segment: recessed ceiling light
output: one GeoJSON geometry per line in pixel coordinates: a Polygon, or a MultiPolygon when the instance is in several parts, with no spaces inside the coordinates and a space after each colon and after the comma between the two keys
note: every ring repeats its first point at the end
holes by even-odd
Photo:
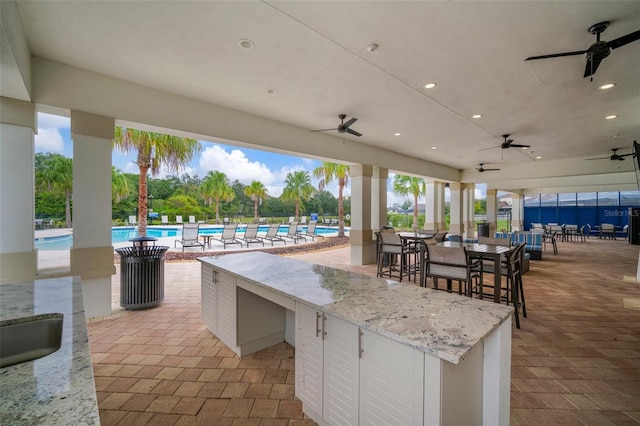
{"type": "Polygon", "coordinates": [[[477,119],[482,117],[482,114],[476,114],[472,116],[472,118],[477,119]]]}
{"type": "Polygon", "coordinates": [[[269,94],[276,94],[277,92],[277,90],[275,89],[268,89],[267,92],[269,94]]]}
{"type": "Polygon", "coordinates": [[[616,138],[619,137],[619,134],[614,134],[608,137],[612,138],[616,138]]]}
{"type": "Polygon", "coordinates": [[[394,136],[400,136],[403,134],[400,132],[396,132],[395,131],[394,136]]]}
{"type": "Polygon", "coordinates": [[[373,43],[367,46],[367,50],[370,52],[372,52],[378,49],[379,47],[379,45],[375,43],[373,43]]]}
{"type": "Polygon", "coordinates": [[[537,156],[534,158],[538,159],[542,159],[544,157],[540,156],[537,156]]]}
{"type": "Polygon", "coordinates": [[[609,83],[599,86],[599,89],[604,90],[612,88],[617,84],[615,83],[609,83]]]}
{"type": "Polygon", "coordinates": [[[618,115],[610,115],[605,118],[607,119],[613,119],[618,117],[618,115]]]}
{"type": "Polygon", "coordinates": [[[436,83],[429,83],[422,86],[426,89],[430,89],[435,87],[436,85],[436,83]]]}
{"type": "Polygon", "coordinates": [[[431,149],[433,150],[437,149],[437,146],[432,146],[431,149]]]}
{"type": "Polygon", "coordinates": [[[246,49],[250,49],[254,47],[255,45],[256,44],[252,41],[247,39],[241,39],[243,40],[239,40],[238,44],[243,48],[246,49]]]}

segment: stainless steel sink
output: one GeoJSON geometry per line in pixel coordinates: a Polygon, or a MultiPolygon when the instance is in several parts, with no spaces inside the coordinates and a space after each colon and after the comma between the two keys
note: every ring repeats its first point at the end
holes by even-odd
{"type": "Polygon", "coordinates": [[[49,313],[38,315],[0,321],[0,368],[6,367],[40,358],[55,352],[60,348],[62,335],[63,313],[49,313]]]}

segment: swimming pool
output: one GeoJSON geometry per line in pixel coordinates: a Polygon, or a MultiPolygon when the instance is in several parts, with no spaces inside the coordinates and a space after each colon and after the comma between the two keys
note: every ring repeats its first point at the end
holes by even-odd
{"type": "MultiPolygon", "coordinates": [[[[70,235],[52,237],[36,238],[35,243],[35,248],[39,250],[69,250],[72,246],[72,236],[70,235]]],[[[156,238],[179,237],[181,234],[181,228],[157,227],[147,227],[147,236],[156,238]]],[[[127,242],[132,238],[137,236],[137,228],[120,228],[112,228],[112,244],[127,242]]],[[[222,233],[222,226],[214,227],[201,227],[199,231],[199,235],[213,235],[222,233]]],[[[337,232],[337,228],[322,227],[318,226],[315,232],[320,235],[333,233],[337,232]]],[[[261,225],[258,232],[265,233],[268,229],[269,225],[261,225]]],[[[288,229],[288,225],[280,225],[279,232],[286,233],[288,229]]],[[[306,232],[306,226],[302,226],[299,228],[302,232],[306,232]]],[[[244,226],[238,228],[240,233],[244,232],[244,226]]],[[[344,230],[347,234],[349,230],[344,230]]]]}

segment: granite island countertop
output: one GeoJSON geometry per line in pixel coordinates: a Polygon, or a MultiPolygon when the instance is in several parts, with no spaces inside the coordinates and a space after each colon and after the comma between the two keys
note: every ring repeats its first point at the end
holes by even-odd
{"type": "Polygon", "coordinates": [[[458,364],[473,347],[478,344],[505,321],[510,320],[514,308],[508,306],[417,286],[412,283],[399,283],[395,281],[373,277],[325,266],[260,252],[254,252],[218,257],[202,257],[198,260],[256,284],[345,320],[363,328],[373,331],[447,361],[458,364]]]}
{"type": "Polygon", "coordinates": [[[0,320],[8,320],[21,317],[57,312],[64,314],[62,344],[59,350],[42,358],[0,369],[0,425],[100,425],[87,330],[83,304],[81,283],[79,278],[65,277],[64,278],[46,279],[16,284],[0,284],[0,320]]]}

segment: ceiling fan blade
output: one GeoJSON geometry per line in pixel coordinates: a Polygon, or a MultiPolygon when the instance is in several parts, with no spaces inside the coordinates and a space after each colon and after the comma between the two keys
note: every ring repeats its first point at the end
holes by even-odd
{"type": "Polygon", "coordinates": [[[529,57],[525,59],[525,61],[532,60],[544,59],[549,58],[560,57],[569,56],[573,56],[583,54],[587,52],[588,51],[584,50],[582,51],[578,51],[561,53],[545,55],[529,57]]]}
{"type": "Polygon", "coordinates": [[[594,59],[593,55],[589,55],[589,56],[586,63],[585,70],[583,78],[585,78],[595,74],[597,69],[604,58],[600,57],[597,57],[594,59]]]}
{"type": "Polygon", "coordinates": [[[349,127],[358,120],[358,119],[354,117],[354,118],[349,119],[346,123],[342,124],[340,127],[344,128],[348,128],[349,127]]]}
{"type": "Polygon", "coordinates": [[[634,153],[629,153],[625,154],[617,155],[620,157],[625,157],[634,155],[634,153]]]}
{"type": "Polygon", "coordinates": [[[530,145],[514,144],[509,144],[509,146],[507,147],[511,148],[515,147],[516,148],[530,148],[530,145]]]}
{"type": "Polygon", "coordinates": [[[640,39],[640,30],[639,30],[607,42],[606,46],[612,49],[618,48],[627,44],[640,39]]]}
{"type": "Polygon", "coordinates": [[[597,160],[610,159],[610,157],[600,157],[598,158],[590,158],[584,159],[588,161],[594,160],[597,160]]]}
{"type": "Polygon", "coordinates": [[[332,128],[328,129],[325,129],[311,130],[311,132],[316,132],[329,131],[338,130],[338,128],[332,128]]]}
{"type": "Polygon", "coordinates": [[[502,169],[491,168],[488,168],[484,169],[484,171],[499,171],[502,169]]]}
{"type": "Polygon", "coordinates": [[[492,147],[489,148],[486,148],[478,150],[477,151],[477,152],[489,150],[499,148],[502,146],[500,145],[492,147]]]}
{"type": "Polygon", "coordinates": [[[359,137],[363,135],[362,134],[356,131],[349,128],[347,128],[344,130],[348,133],[359,137]]]}

